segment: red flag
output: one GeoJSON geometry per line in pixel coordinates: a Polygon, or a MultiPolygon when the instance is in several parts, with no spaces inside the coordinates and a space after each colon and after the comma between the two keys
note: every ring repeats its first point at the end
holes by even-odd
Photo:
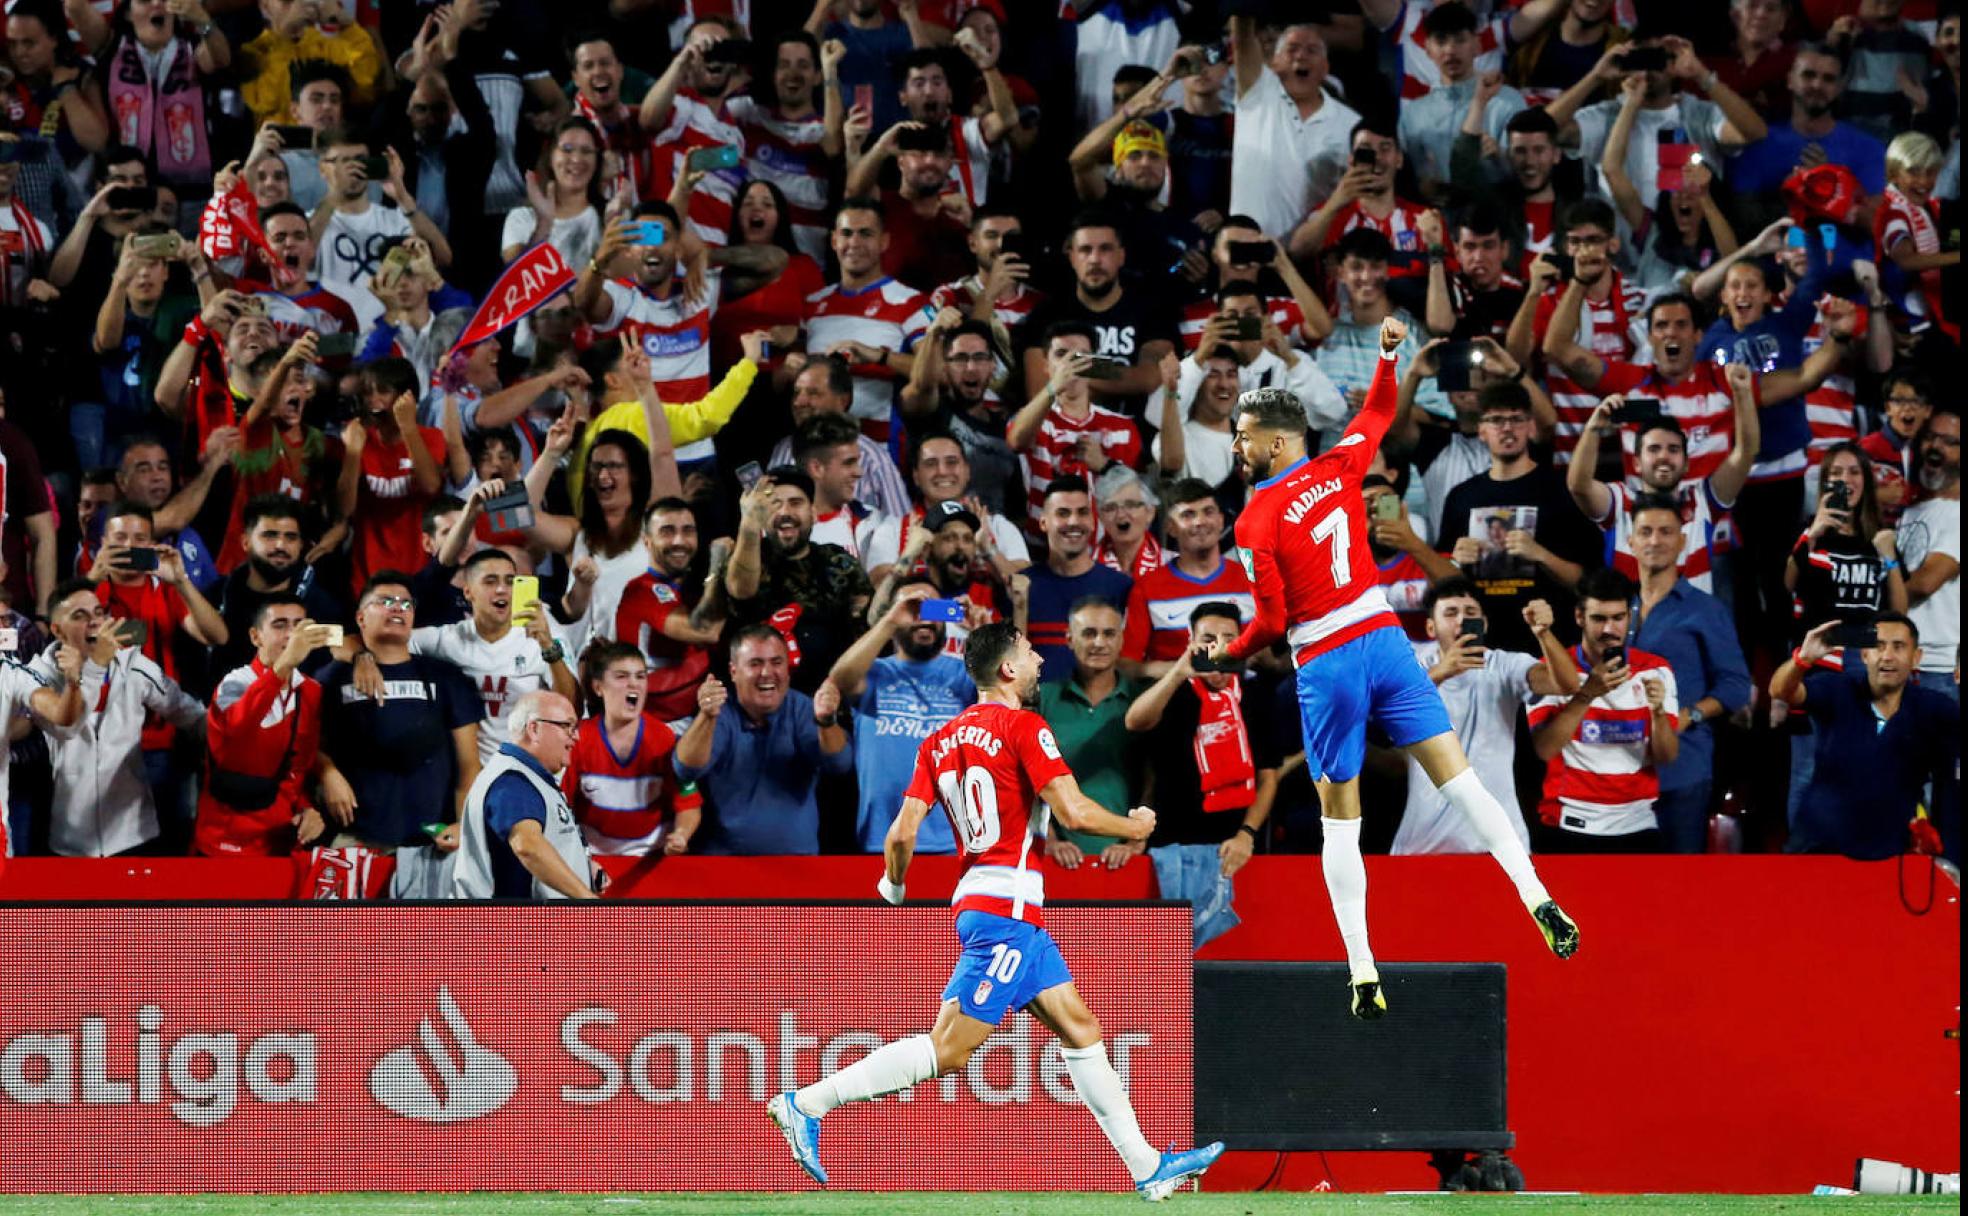
{"type": "Polygon", "coordinates": [[[244,241],[261,250],[270,265],[280,265],[258,222],[257,203],[242,176],[227,192],[210,199],[200,219],[200,250],[209,260],[240,256],[246,252],[244,241]]]}
{"type": "Polygon", "coordinates": [[[528,315],[549,299],[574,283],[576,276],[559,251],[544,241],[522,253],[502,274],[452,348],[455,352],[491,338],[528,315]]]}

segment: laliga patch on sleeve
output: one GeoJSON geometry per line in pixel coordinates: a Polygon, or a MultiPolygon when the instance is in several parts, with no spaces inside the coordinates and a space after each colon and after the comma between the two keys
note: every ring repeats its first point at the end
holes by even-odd
{"type": "Polygon", "coordinates": [[[1038,732],[1038,741],[1042,751],[1049,759],[1058,760],[1062,758],[1061,753],[1052,732],[1047,728],[1041,728],[1038,732]]]}
{"type": "Polygon", "coordinates": [[[653,586],[653,593],[658,601],[664,603],[674,602],[677,598],[675,590],[668,585],[657,581],[653,586]]]}

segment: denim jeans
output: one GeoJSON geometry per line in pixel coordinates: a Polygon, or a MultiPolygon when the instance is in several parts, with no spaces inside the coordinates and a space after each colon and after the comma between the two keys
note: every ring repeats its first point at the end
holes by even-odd
{"type": "Polygon", "coordinates": [[[1240,924],[1241,920],[1231,906],[1234,893],[1232,880],[1223,875],[1217,845],[1195,844],[1164,846],[1150,850],[1149,856],[1154,866],[1162,899],[1191,901],[1194,920],[1194,948],[1199,950],[1203,945],[1240,924]]]}
{"type": "Polygon", "coordinates": [[[1681,854],[1698,854],[1707,851],[1708,814],[1712,787],[1712,781],[1703,781],[1678,789],[1660,791],[1654,807],[1665,852],[1681,854]]]}

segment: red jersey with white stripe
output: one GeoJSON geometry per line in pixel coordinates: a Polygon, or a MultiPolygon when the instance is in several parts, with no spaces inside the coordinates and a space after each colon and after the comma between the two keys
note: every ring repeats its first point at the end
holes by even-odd
{"type": "Polygon", "coordinates": [[[1043,848],[1034,846],[1034,837],[1045,832],[1049,815],[1039,802],[1039,791],[1053,780],[1072,774],[1050,729],[1037,712],[982,701],[967,708],[922,743],[907,797],[942,805],[952,820],[961,858],[961,874],[952,903],[955,911],[982,911],[1038,925],[1043,923],[1045,857],[1043,848]]]}
{"type": "MultiPolygon", "coordinates": [[[[1014,333],[1027,322],[1032,312],[1045,300],[1044,294],[1020,283],[1008,297],[993,302],[992,309],[993,318],[1014,333]]],[[[968,318],[983,286],[976,273],[966,278],[942,285],[930,293],[929,306],[932,314],[945,307],[954,308],[968,318]]]]}
{"type": "MultiPolygon", "coordinates": [[[[1704,482],[1726,459],[1734,441],[1734,402],[1724,369],[1710,361],[1697,361],[1688,376],[1669,383],[1654,368],[1609,360],[1598,388],[1604,396],[1621,393],[1659,399],[1663,415],[1673,417],[1686,433],[1688,466],[1681,485],[1684,489],[1704,482]]],[[[1758,408],[1762,407],[1760,375],[1753,378],[1753,390],[1758,408]]],[[[1632,451],[1626,453],[1629,475],[1635,471],[1632,451]]]]}
{"type": "Polygon", "coordinates": [[[1140,435],[1132,420],[1124,414],[1090,403],[1086,417],[1073,419],[1055,401],[1045,413],[1030,448],[1020,454],[1028,496],[1027,532],[1038,537],[1046,485],[1056,476],[1079,475],[1091,483],[1096,479],[1079,452],[1081,436],[1095,435],[1106,458],[1132,468],[1138,461],[1142,450],[1140,435]]]}
{"type": "MultiPolygon", "coordinates": [[[[652,158],[656,172],[651,197],[667,197],[677,177],[684,172],[686,156],[696,150],[726,145],[738,147],[742,161],[746,148],[745,135],[722,103],[714,108],[692,90],[682,89],[676,95],[669,121],[652,139],[652,158]]],[[[709,171],[690,196],[687,218],[697,236],[707,244],[719,248],[727,243],[737,195],[745,180],[743,167],[709,171]]]]}
{"type": "Polygon", "coordinates": [[[1332,449],[1300,461],[1256,486],[1234,529],[1255,589],[1257,613],[1227,649],[1231,657],[1244,658],[1269,646],[1280,636],[1287,636],[1298,665],[1380,627],[1400,627],[1385,598],[1371,551],[1361,483],[1396,412],[1398,389],[1394,358],[1382,353],[1361,410],[1332,449]]]}
{"type": "Polygon", "coordinates": [[[639,719],[633,741],[626,754],[618,756],[608,739],[604,718],[597,716],[582,721],[561,779],[562,790],[592,852],[609,855],[641,855],[660,847],[677,812],[700,809],[702,799],[695,786],[678,782],[673,771],[673,755],[678,735],[665,723],[645,712],[639,719]]]}
{"type": "MultiPolygon", "coordinates": [[[[1694,486],[1683,485],[1679,491],[1684,537],[1679,563],[1680,576],[1700,591],[1712,594],[1712,569],[1718,523],[1729,519],[1729,507],[1716,500],[1711,481],[1705,479],[1694,486]]],[[[1625,484],[1603,483],[1611,494],[1611,505],[1607,516],[1593,521],[1610,534],[1611,565],[1630,578],[1639,579],[1639,567],[1631,546],[1632,520],[1632,496],[1625,484]]]]}
{"type": "MultiPolygon", "coordinates": [[[[606,318],[594,328],[598,337],[627,334],[649,358],[653,385],[662,401],[694,402],[710,395],[710,333],[722,277],[714,270],[707,272],[702,296],[690,297],[681,279],[674,282],[667,297],[659,296],[630,279],[609,280],[602,285],[610,309],[606,318]]],[[[676,453],[679,460],[705,459],[714,452],[710,439],[683,445],[676,453]]]]}
{"type": "MultiPolygon", "coordinates": [[[[807,298],[803,315],[807,351],[820,355],[839,342],[854,341],[886,350],[909,351],[927,328],[926,296],[886,276],[864,287],[851,290],[833,282],[807,298]]],[[[854,396],[850,412],[857,420],[888,421],[898,374],[881,364],[854,364],[849,368],[854,378],[854,396]]]]}
{"type": "Polygon", "coordinates": [[[943,194],[961,194],[975,210],[987,201],[992,148],[983,135],[983,120],[979,117],[969,117],[952,114],[947,120],[951,147],[954,151],[948,183],[943,194]]]}
{"type": "Polygon", "coordinates": [[[1432,581],[1425,568],[1408,553],[1400,553],[1392,559],[1378,564],[1379,579],[1383,594],[1408,638],[1416,643],[1429,641],[1425,626],[1427,615],[1422,606],[1432,581]]]}
{"type": "Polygon", "coordinates": [[[308,332],[357,334],[361,327],[351,307],[343,298],[317,283],[309,282],[301,292],[290,295],[260,286],[253,294],[264,304],[268,318],[274,327],[281,343],[292,343],[308,332]]]}
{"type": "Polygon", "coordinates": [[[1240,621],[1250,621],[1255,613],[1255,599],[1247,572],[1236,562],[1222,558],[1215,572],[1203,579],[1188,575],[1170,563],[1137,578],[1131,590],[1125,618],[1122,655],[1130,660],[1159,662],[1177,660],[1189,646],[1191,614],[1204,603],[1225,602],[1237,605],[1240,621]]]}
{"type": "MultiPolygon", "coordinates": [[[[1882,491],[1896,485],[1904,487],[1906,491],[1900,502],[1890,505],[1880,504],[1882,523],[1895,527],[1905,508],[1920,498],[1918,480],[1908,477],[1907,460],[1908,449],[1897,445],[1889,429],[1882,429],[1867,435],[1857,444],[1872,461],[1876,488],[1882,491]]],[[[1821,453],[1814,452],[1814,464],[1822,459],[1821,453]]]]}
{"type": "MultiPolygon", "coordinates": [[[[1859,441],[1855,383],[1849,373],[1849,361],[1842,360],[1821,386],[1806,395],[1805,402],[1810,438],[1807,456],[1809,467],[1816,467],[1823,459],[1824,450],[1838,443],[1859,441]]],[[[1820,306],[1802,343],[1806,359],[1823,345],[1826,333],[1825,316],[1820,306]]],[[[1862,322],[1857,332],[1865,332],[1862,322]]]]}
{"type": "MultiPolygon", "coordinates": [[[[1657,827],[1653,805],[1659,791],[1658,775],[1650,756],[1653,716],[1646,697],[1645,680],[1656,680],[1664,685],[1663,709],[1670,717],[1679,713],[1674,674],[1664,658],[1629,648],[1626,653],[1630,676],[1623,684],[1591,703],[1573,736],[1548,764],[1539,816],[1548,824],[1589,836],[1623,836],[1657,827]]],[[[1557,695],[1540,698],[1527,712],[1531,728],[1535,730],[1566,706],[1569,696],[1557,695]]],[[[1575,649],[1574,658],[1584,671],[1592,666],[1581,649],[1575,649]]]]}
{"type": "Polygon", "coordinates": [[[1331,251],[1348,232],[1358,229],[1368,229],[1387,237],[1398,255],[1410,255],[1389,261],[1389,278],[1426,276],[1428,264],[1423,256],[1426,246],[1419,227],[1421,217],[1431,212],[1432,208],[1397,197],[1390,213],[1384,218],[1374,216],[1364,209],[1363,200],[1355,199],[1336,213],[1327,232],[1324,248],[1331,251]]]}
{"type": "Polygon", "coordinates": [[[785,196],[797,244],[810,255],[819,256],[827,248],[829,173],[829,160],[820,148],[825,126],[820,114],[794,119],[748,95],[739,95],[726,102],[727,112],[743,134],[746,153],[744,164],[750,179],[775,183],[785,196]]]}
{"type": "MultiPolygon", "coordinates": [[[[1644,292],[1613,271],[1613,282],[1606,301],[1583,300],[1576,343],[1608,363],[1631,360],[1644,343],[1644,334],[1638,332],[1645,304],[1644,292]]],[[[1574,382],[1556,365],[1547,366],[1547,387],[1556,411],[1553,462],[1560,465],[1568,464],[1584,425],[1604,395],[1613,391],[1594,392],[1574,382]]],[[[1564,284],[1549,288],[1538,301],[1534,325],[1535,344],[1541,349],[1564,284]]]]}
{"type": "MultiPolygon", "coordinates": [[[[1891,250],[1904,241],[1912,241],[1914,250],[1924,254],[1940,253],[1943,246],[1938,217],[1938,201],[1930,197],[1923,205],[1912,200],[1896,186],[1888,185],[1875,212],[1873,223],[1877,258],[1883,262],[1890,257],[1891,250]]],[[[1915,317],[1937,322],[1952,341],[1959,341],[1959,326],[1944,316],[1942,271],[1931,268],[1912,277],[1918,287],[1905,293],[1904,304],[1915,317]]]]}
{"type": "MultiPolygon", "coordinates": [[[[1213,297],[1205,296],[1191,301],[1183,307],[1178,330],[1184,353],[1190,353],[1198,349],[1207,321],[1220,312],[1220,306],[1213,297]]],[[[1288,297],[1272,297],[1264,301],[1265,314],[1294,345],[1304,345],[1306,338],[1302,331],[1304,316],[1296,301],[1288,297]]]]}
{"type": "MultiPolygon", "coordinates": [[[[1400,97],[1404,100],[1421,98],[1443,83],[1439,69],[1428,54],[1421,23],[1434,5],[1423,0],[1410,0],[1404,5],[1398,41],[1402,76],[1400,97]]],[[[1474,62],[1474,72],[1479,77],[1486,72],[1503,70],[1507,39],[1508,17],[1496,15],[1477,30],[1478,52],[1474,62]]]]}
{"type": "Polygon", "coordinates": [[[671,579],[651,569],[629,581],[624,587],[616,612],[613,631],[615,639],[635,646],[643,652],[648,668],[645,711],[666,722],[689,717],[697,713],[696,694],[710,668],[709,647],[673,640],[663,630],[664,622],[677,611],[690,612],[692,605],[671,579]]]}

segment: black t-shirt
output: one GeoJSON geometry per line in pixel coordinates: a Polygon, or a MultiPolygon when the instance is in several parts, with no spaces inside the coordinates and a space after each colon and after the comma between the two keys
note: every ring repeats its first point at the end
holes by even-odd
{"type": "Polygon", "coordinates": [[[458,776],[452,731],[483,720],[483,704],[473,683],[452,664],[430,656],[414,656],[405,662],[380,665],[386,696],[380,704],[355,690],[351,665],[337,661],[323,672],[323,751],[332,758],[354,791],[358,810],[348,830],[362,840],[385,845],[415,845],[429,841],[423,825],[455,820],[453,798],[458,776]]]}
{"type": "Polygon", "coordinates": [[[867,628],[855,606],[857,599],[864,610],[874,591],[867,574],[858,561],[839,546],[813,542],[801,558],[784,558],[767,545],[757,595],[731,603],[734,625],[770,623],[783,634],[789,629],[800,650],[792,682],[794,689],[810,694],[823,682],[834,662],[867,628]]]}
{"type": "MultiPolygon", "coordinates": [[[[1112,306],[1103,311],[1090,310],[1081,303],[1076,292],[1070,289],[1052,295],[1034,311],[1018,336],[1027,348],[1044,349],[1046,329],[1057,322],[1074,321],[1090,325],[1096,333],[1093,354],[1133,365],[1139,364],[1143,347],[1157,339],[1175,343],[1178,337],[1179,319],[1171,296],[1154,294],[1140,285],[1114,289],[1112,306]]],[[[1143,413],[1143,399],[1096,396],[1096,402],[1139,419],[1143,413]]]]}
{"type": "MultiPolygon", "coordinates": [[[[304,568],[294,586],[263,594],[250,587],[248,566],[242,565],[220,583],[213,600],[228,629],[228,643],[213,650],[211,672],[215,680],[250,661],[255,651],[248,632],[262,605],[275,596],[294,595],[302,600],[308,619],[318,623],[349,623],[349,616],[343,606],[324,589],[311,568],[304,568]]],[[[332,662],[326,649],[317,652],[304,670],[312,676],[332,662]]]]}
{"type": "Polygon", "coordinates": [[[1454,486],[1445,500],[1437,549],[1450,554],[1460,537],[1474,536],[1486,546],[1482,558],[1464,570],[1482,593],[1490,646],[1536,653],[1536,643],[1520,614],[1531,599],[1543,598],[1551,604],[1560,636],[1574,637],[1573,595],[1538,564],[1503,551],[1503,534],[1519,529],[1531,532],[1539,544],[1564,559],[1590,569],[1603,564],[1604,536],[1577,508],[1557,468],[1539,464],[1526,476],[1499,482],[1486,473],[1454,486]]]}
{"type": "MultiPolygon", "coordinates": [[[[1249,803],[1234,810],[1204,811],[1196,753],[1200,724],[1201,701],[1188,681],[1173,693],[1156,728],[1149,734],[1147,751],[1154,780],[1153,801],[1158,820],[1149,847],[1173,844],[1218,844],[1235,834],[1242,823],[1249,803]]],[[[1282,761],[1270,717],[1272,700],[1247,681],[1241,705],[1254,773],[1279,767],[1282,761]]]]}
{"type": "Polygon", "coordinates": [[[1887,576],[1874,545],[1863,537],[1830,530],[1808,548],[1801,544],[1794,549],[1790,559],[1797,572],[1794,587],[1796,639],[1829,619],[1862,624],[1883,608],[1887,576]]]}

